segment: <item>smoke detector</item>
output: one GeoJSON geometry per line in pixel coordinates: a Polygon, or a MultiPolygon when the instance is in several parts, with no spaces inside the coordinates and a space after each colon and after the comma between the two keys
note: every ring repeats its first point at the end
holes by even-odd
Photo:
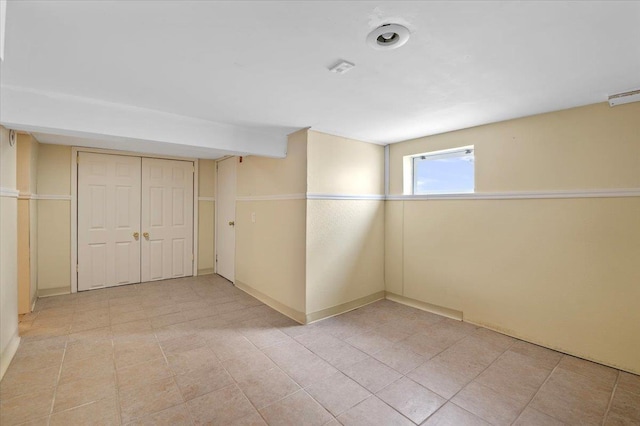
{"type": "Polygon", "coordinates": [[[410,34],[409,30],[404,26],[397,24],[384,24],[372,31],[367,37],[367,43],[376,50],[388,50],[395,49],[402,46],[408,41],[410,34]]]}

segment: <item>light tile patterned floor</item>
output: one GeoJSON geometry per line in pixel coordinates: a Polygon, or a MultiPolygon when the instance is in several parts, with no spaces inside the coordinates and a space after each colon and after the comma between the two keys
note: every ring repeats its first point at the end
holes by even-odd
{"type": "Polygon", "coordinates": [[[120,424],[321,425],[325,424],[364,425],[468,425],[640,424],[640,377],[562,354],[483,329],[384,300],[308,326],[300,326],[214,275],[93,291],[39,300],[34,313],[21,318],[22,343],[0,386],[0,424],[6,426],[28,422],[33,425],[120,424]]]}

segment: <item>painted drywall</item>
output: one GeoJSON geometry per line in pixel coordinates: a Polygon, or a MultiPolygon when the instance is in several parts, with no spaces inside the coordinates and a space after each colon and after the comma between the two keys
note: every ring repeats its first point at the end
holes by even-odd
{"type": "MultiPolygon", "coordinates": [[[[306,250],[306,309],[307,317],[314,320],[329,315],[353,308],[351,302],[369,298],[384,291],[384,200],[346,199],[308,199],[307,203],[306,250]]],[[[384,148],[381,146],[309,130],[308,135],[308,194],[322,194],[326,196],[361,195],[382,195],[384,191],[384,148]]]]}
{"type": "Polygon", "coordinates": [[[475,145],[476,192],[518,191],[631,188],[640,187],[640,146],[637,127],[629,123],[637,122],[640,115],[640,103],[634,103],[612,108],[606,102],[592,105],[492,124],[390,145],[390,194],[403,194],[402,161],[403,156],[469,145],[475,145]]]}
{"type": "MultiPolygon", "coordinates": [[[[32,308],[37,298],[38,274],[38,199],[31,199],[29,204],[30,218],[30,278],[31,278],[30,293],[31,306],[32,308]]],[[[32,192],[37,192],[37,178],[38,160],[40,145],[36,139],[32,137],[30,167],[30,184],[32,188],[32,192]]]]}
{"type": "Polygon", "coordinates": [[[199,193],[198,208],[198,275],[214,273],[215,263],[215,203],[216,171],[216,164],[214,160],[204,160],[200,159],[198,163],[199,182],[198,189],[199,193]]]}
{"type": "MultiPolygon", "coordinates": [[[[38,224],[37,228],[38,238],[38,290],[40,295],[47,294],[69,292],[71,279],[70,271],[71,257],[70,225],[71,219],[71,201],[63,199],[38,199],[38,224]]],[[[37,182],[37,192],[40,197],[53,196],[70,196],[71,174],[71,147],[58,145],[40,144],[37,166],[38,171],[37,182]]]]}
{"type": "Polygon", "coordinates": [[[236,283],[266,296],[277,303],[283,305],[287,311],[298,319],[304,318],[305,306],[305,281],[306,201],[304,197],[306,190],[307,168],[307,130],[290,134],[288,142],[288,153],[286,159],[273,159],[250,156],[243,158],[243,162],[237,164],[237,195],[235,224],[236,234],[236,283]],[[296,193],[299,199],[278,199],[296,193]],[[254,213],[255,222],[251,220],[254,213]],[[262,197],[257,199],[251,197],[262,197]]]}
{"type": "Polygon", "coordinates": [[[19,296],[19,314],[30,313],[37,293],[37,199],[33,199],[37,191],[37,161],[39,150],[39,142],[30,135],[21,133],[17,138],[17,160],[16,171],[17,187],[20,192],[18,203],[18,274],[19,296]]]}
{"type": "Polygon", "coordinates": [[[368,200],[307,200],[307,233],[306,304],[307,316],[369,296],[384,291],[384,201],[368,200]]]}
{"type": "Polygon", "coordinates": [[[237,186],[237,193],[238,197],[301,194],[307,193],[307,147],[306,143],[307,133],[306,129],[289,135],[287,150],[287,157],[283,159],[271,159],[263,157],[251,156],[243,157],[242,163],[238,163],[237,186]]]}
{"type": "Polygon", "coordinates": [[[320,194],[369,195],[380,195],[384,193],[384,150],[382,146],[310,130],[308,134],[308,192],[320,194]]]}
{"type": "MultiPolygon", "coordinates": [[[[526,340],[640,374],[640,311],[637,306],[640,295],[638,262],[640,258],[640,197],[549,199],[388,201],[386,208],[386,291],[420,301],[463,312],[464,319],[526,340]]],[[[402,156],[470,144],[476,145],[476,185],[478,191],[538,191],[637,188],[640,184],[640,103],[611,108],[604,103],[409,141],[390,146],[392,193],[402,193],[402,156]]]]}
{"type": "Polygon", "coordinates": [[[385,235],[384,239],[385,245],[385,265],[384,269],[385,277],[385,290],[399,295],[403,295],[403,253],[404,249],[403,232],[404,203],[387,201],[385,204],[385,235]]]}
{"type": "Polygon", "coordinates": [[[252,201],[236,202],[236,280],[266,295],[289,308],[299,313],[305,312],[305,242],[306,204],[304,200],[279,200],[275,201],[252,201]],[[251,221],[251,213],[255,213],[256,221],[251,221]]]}
{"type": "Polygon", "coordinates": [[[18,294],[17,271],[17,197],[8,193],[16,191],[16,147],[11,147],[9,143],[9,130],[0,125],[0,188],[2,192],[0,196],[0,380],[4,374],[16,351],[19,343],[18,328],[18,294]]]}
{"type": "Polygon", "coordinates": [[[67,146],[46,144],[41,144],[39,148],[38,165],[38,185],[37,187],[39,195],[70,195],[71,191],[71,147],[67,146]]]}
{"type": "Polygon", "coordinates": [[[31,310],[30,296],[31,292],[30,286],[31,286],[30,248],[30,226],[29,199],[23,200],[19,199],[17,202],[17,254],[18,268],[17,272],[18,278],[18,314],[28,314],[31,310]]]}

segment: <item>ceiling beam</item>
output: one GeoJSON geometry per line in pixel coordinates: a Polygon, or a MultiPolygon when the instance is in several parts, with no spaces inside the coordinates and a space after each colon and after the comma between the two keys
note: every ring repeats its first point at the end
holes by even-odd
{"type": "Polygon", "coordinates": [[[287,136],[289,129],[264,129],[233,125],[179,115],[143,108],[57,93],[51,93],[12,86],[1,86],[0,109],[0,124],[11,129],[73,137],[77,140],[90,139],[108,142],[114,139],[132,141],[131,150],[136,150],[135,140],[148,147],[156,143],[166,155],[166,146],[174,146],[178,156],[181,148],[197,149],[201,151],[209,149],[237,155],[256,155],[281,158],[286,156],[287,136]]]}

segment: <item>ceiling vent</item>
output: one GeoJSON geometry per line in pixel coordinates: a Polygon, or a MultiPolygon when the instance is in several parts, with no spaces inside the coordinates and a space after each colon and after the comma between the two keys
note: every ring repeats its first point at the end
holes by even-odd
{"type": "Polygon", "coordinates": [[[355,64],[349,62],[344,60],[340,60],[340,61],[330,68],[329,69],[331,72],[339,74],[343,74],[352,69],[355,65],[355,64]]]}
{"type": "Polygon", "coordinates": [[[373,30],[367,37],[367,43],[376,50],[388,50],[395,49],[403,45],[408,41],[410,34],[409,30],[404,26],[397,24],[385,24],[373,30]]]}

